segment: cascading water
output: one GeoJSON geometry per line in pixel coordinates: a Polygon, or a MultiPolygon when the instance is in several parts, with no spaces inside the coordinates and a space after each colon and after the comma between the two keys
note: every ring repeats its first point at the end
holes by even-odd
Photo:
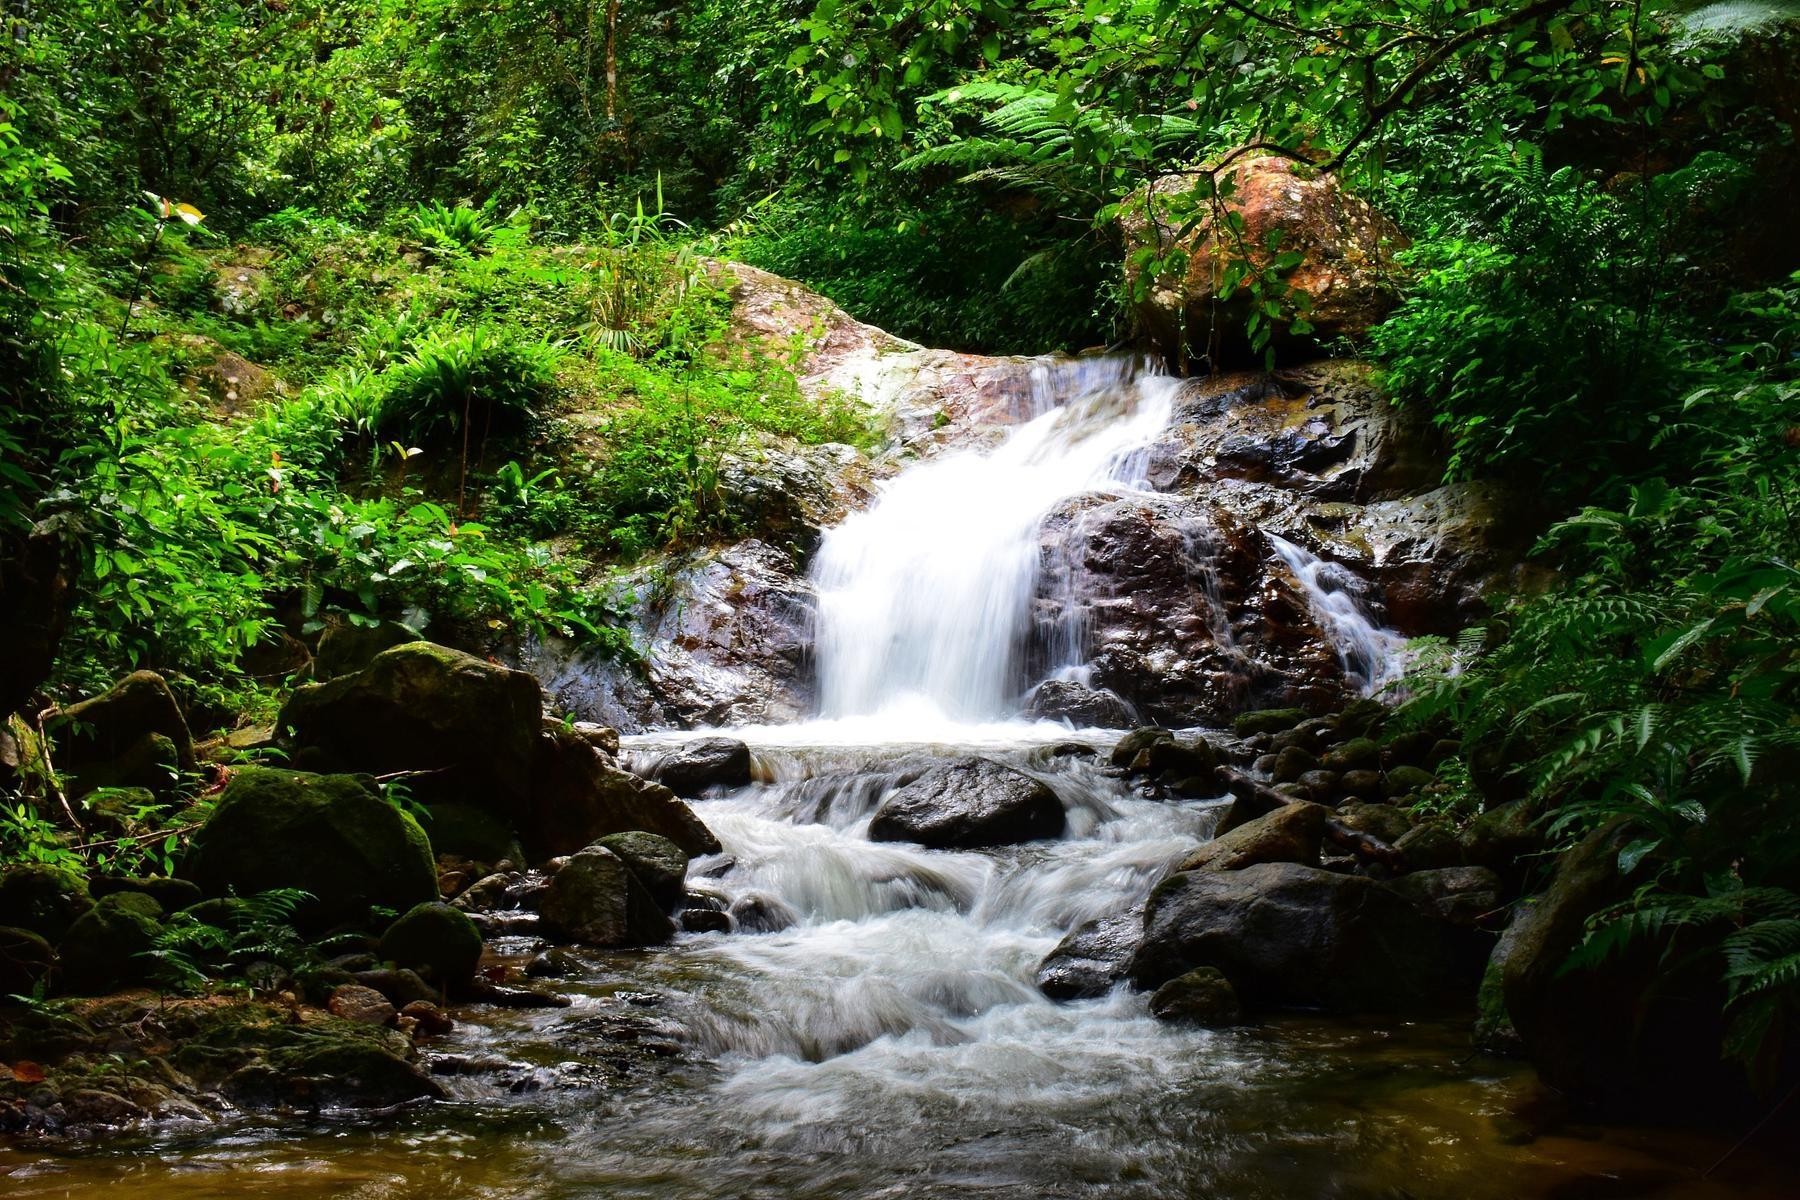
{"type": "Polygon", "coordinates": [[[1405,638],[1372,622],[1361,600],[1362,581],[1342,566],[1323,559],[1272,533],[1267,535],[1273,548],[1294,575],[1314,613],[1337,650],[1349,680],[1366,696],[1401,678],[1405,664],[1405,638]]]}
{"type": "Polygon", "coordinates": [[[1000,721],[1015,715],[1021,684],[1017,671],[1039,568],[1038,529],[1058,502],[1086,492],[1128,490],[1143,473],[1142,451],[1168,423],[1176,379],[1144,373],[1129,359],[1107,358],[1040,364],[1032,371],[1028,419],[995,449],[951,452],[904,472],[887,485],[872,506],[827,532],[813,568],[818,600],[816,644],[822,716],[829,719],[881,717],[887,722],[938,724],[1000,721]]]}

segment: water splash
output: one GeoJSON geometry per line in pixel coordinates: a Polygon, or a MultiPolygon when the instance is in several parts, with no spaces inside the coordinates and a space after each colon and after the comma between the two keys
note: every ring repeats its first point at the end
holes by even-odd
{"type": "Polygon", "coordinates": [[[1339,563],[1330,562],[1272,533],[1266,534],[1274,549],[1296,578],[1309,605],[1336,650],[1351,683],[1366,696],[1401,678],[1404,672],[1407,638],[1374,623],[1362,602],[1367,583],[1339,563]]]}
{"type": "Polygon", "coordinates": [[[959,722],[1002,721],[1017,711],[1020,659],[1029,630],[1040,557],[1038,531],[1046,515],[1063,499],[1095,490],[1122,493],[1140,484],[1148,446],[1169,421],[1177,380],[1145,373],[1130,358],[1045,361],[1033,368],[1024,421],[995,449],[956,451],[915,467],[888,482],[874,504],[827,533],[812,571],[819,598],[816,640],[822,717],[836,719],[878,716],[915,722],[941,718],[959,722]]]}

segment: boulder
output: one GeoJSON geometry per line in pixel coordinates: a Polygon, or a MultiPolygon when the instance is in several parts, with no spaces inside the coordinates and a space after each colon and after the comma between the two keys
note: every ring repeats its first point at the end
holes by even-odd
{"type": "Polygon", "coordinates": [[[508,819],[483,806],[453,801],[425,806],[422,822],[434,851],[440,855],[460,855],[489,866],[506,859],[520,865],[527,860],[519,835],[508,819]]]}
{"type": "Polygon", "coordinates": [[[1227,872],[1189,872],[1173,875],[1154,890],[1147,906],[1144,938],[1130,965],[1130,975],[1141,988],[1155,988],[1198,967],[1214,966],[1225,973],[1248,1009],[1320,1008],[1340,1012],[1388,1012],[1424,1009],[1464,999],[1475,985],[1459,950],[1466,933],[1423,911],[1408,898],[1379,881],[1290,863],[1269,863],[1227,872]]]}
{"type": "Polygon", "coordinates": [[[1389,882],[1389,886],[1424,911],[1453,925],[1475,928],[1492,919],[1502,908],[1503,885],[1498,875],[1487,868],[1458,866],[1414,871],[1389,882]]]}
{"type": "Polygon", "coordinates": [[[378,949],[381,958],[404,968],[412,968],[445,990],[459,989],[474,976],[482,951],[482,938],[475,926],[463,912],[444,903],[432,901],[416,905],[397,919],[382,935],[378,949]]]}
{"type": "Polygon", "coordinates": [[[1153,745],[1173,741],[1174,735],[1172,731],[1156,727],[1145,727],[1132,730],[1119,739],[1110,753],[1109,760],[1114,767],[1127,771],[1140,771],[1148,768],[1148,752],[1153,745]]]}
{"type": "Polygon", "coordinates": [[[1359,770],[1377,770],[1380,762],[1380,747],[1371,738],[1355,737],[1341,742],[1329,748],[1320,759],[1320,766],[1324,769],[1342,773],[1359,770]]]}
{"type": "Polygon", "coordinates": [[[31,995],[41,983],[47,983],[58,966],[57,956],[51,944],[41,935],[28,929],[10,926],[0,926],[0,1002],[12,995],[31,995]]]}
{"type": "Polygon", "coordinates": [[[542,717],[542,696],[534,677],[429,642],[415,641],[383,651],[356,673],[297,689],[283,708],[277,724],[292,749],[296,765],[325,770],[371,773],[424,772],[407,780],[415,798],[425,804],[459,799],[505,813],[528,799],[534,755],[542,717]]]}
{"type": "Polygon", "coordinates": [[[698,797],[711,787],[740,787],[751,781],[751,755],[747,745],[739,740],[721,737],[707,737],[689,741],[659,757],[645,773],[647,777],[661,783],[680,797],[698,797]]]}
{"type": "Polygon", "coordinates": [[[60,940],[74,922],[93,907],[93,901],[86,883],[75,873],[44,864],[17,864],[0,869],[0,915],[11,925],[31,931],[54,943],[60,940]]]}
{"type": "Polygon", "coordinates": [[[1078,728],[1118,729],[1132,726],[1136,716],[1130,704],[1115,693],[1073,681],[1052,679],[1045,681],[1036,686],[1029,695],[1024,706],[1024,716],[1035,719],[1066,720],[1078,728]]]}
{"type": "Polygon", "coordinates": [[[1158,1020],[1190,1023],[1210,1027],[1235,1024],[1242,1018],[1241,1007],[1235,990],[1225,974],[1214,967],[1199,967],[1161,985],[1152,995],[1149,1004],[1152,1013],[1158,1020]]]}
{"type": "Polygon", "coordinates": [[[1285,708],[1253,710],[1239,714],[1232,720],[1232,731],[1239,737],[1249,737],[1264,733],[1275,734],[1290,729],[1307,719],[1307,713],[1302,708],[1285,708]]]}
{"type": "Polygon", "coordinates": [[[143,771],[106,770],[109,765],[128,759],[134,764],[164,761],[160,751],[164,744],[152,740],[158,737],[166,740],[172,767],[189,770],[195,763],[192,739],[180,707],[166,681],[153,671],[141,670],[125,676],[104,693],[61,710],[55,726],[62,749],[62,765],[76,775],[76,791],[84,793],[96,786],[136,784],[143,771]]]}
{"type": "Polygon", "coordinates": [[[870,840],[915,842],[935,849],[968,849],[1008,845],[1060,836],[1066,823],[1061,802],[1048,786],[1029,776],[989,760],[971,757],[944,762],[892,793],[875,812],[869,827],[870,840]]]}
{"type": "Polygon", "coordinates": [[[77,993],[96,994],[147,979],[153,961],[146,957],[162,930],[162,907],[154,900],[140,893],[122,892],[104,898],[71,925],[58,946],[66,988],[77,993]]]}
{"type": "Polygon", "coordinates": [[[435,863],[427,837],[415,821],[379,795],[372,780],[364,776],[318,775],[268,768],[237,768],[205,825],[195,834],[179,871],[210,897],[245,896],[276,888],[299,888],[315,897],[299,911],[305,924],[320,926],[364,921],[374,905],[403,911],[437,898],[435,863]]]}
{"type": "Polygon", "coordinates": [[[1272,770],[1272,778],[1277,782],[1294,782],[1300,780],[1302,776],[1319,769],[1319,759],[1311,752],[1300,745],[1290,745],[1277,751],[1272,770]]]}
{"type": "Polygon", "coordinates": [[[1301,261],[1283,276],[1286,284],[1306,296],[1305,317],[1317,341],[1362,335],[1380,321],[1397,301],[1393,254],[1407,244],[1397,228],[1365,201],[1344,191],[1335,173],[1324,173],[1279,156],[1251,153],[1235,159],[1218,177],[1223,207],[1231,215],[1232,233],[1220,236],[1204,200],[1190,200],[1196,181],[1190,174],[1157,178],[1126,207],[1121,221],[1127,252],[1176,248],[1186,253],[1182,267],[1154,280],[1136,313],[1151,337],[1172,361],[1201,356],[1209,347],[1183,344],[1182,331],[1230,330],[1233,342],[1241,342],[1251,307],[1243,291],[1227,301],[1218,298],[1226,265],[1246,246],[1254,270],[1266,270],[1276,253],[1299,252],[1301,261]],[[1198,220],[1184,236],[1199,204],[1198,220]]]}
{"type": "Polygon", "coordinates": [[[1340,823],[1357,832],[1368,834],[1392,846],[1412,829],[1413,822],[1404,810],[1388,804],[1356,802],[1343,804],[1336,811],[1335,816],[1340,823]]]}
{"type": "Polygon", "coordinates": [[[1181,862],[1175,871],[1233,871],[1261,863],[1295,863],[1317,866],[1326,822],[1331,810],[1319,804],[1301,802],[1283,806],[1235,828],[1200,847],[1181,862]]]}
{"type": "Polygon", "coordinates": [[[717,838],[669,788],[621,769],[585,737],[559,728],[541,732],[535,750],[531,798],[518,827],[527,851],[537,859],[572,854],[608,834],[643,831],[666,838],[691,857],[720,852],[717,838]]]}
{"type": "Polygon", "coordinates": [[[1429,786],[1437,780],[1434,773],[1421,767],[1403,764],[1388,769],[1385,774],[1384,783],[1384,790],[1389,797],[1397,799],[1410,796],[1429,786]]]}
{"type": "Polygon", "coordinates": [[[1462,844],[1452,832],[1440,821],[1431,820],[1416,825],[1392,843],[1410,869],[1420,871],[1464,866],[1464,856],[1462,844]]]}
{"type": "Polygon", "coordinates": [[[346,621],[329,625],[320,636],[313,663],[314,680],[323,682],[362,670],[379,654],[391,648],[419,641],[421,635],[406,626],[394,621],[381,621],[371,625],[359,625],[346,621]]]}
{"type": "Polygon", "coordinates": [[[671,911],[684,898],[688,857],[681,848],[666,838],[642,831],[632,831],[605,836],[594,843],[609,850],[621,859],[663,911],[671,911]]]}
{"type": "Polygon", "coordinates": [[[1133,909],[1096,918],[1076,927],[1041,961],[1036,973],[1036,982],[1041,992],[1052,999],[1065,1000],[1103,996],[1126,977],[1131,959],[1142,937],[1143,919],[1141,910],[1133,909]]]}
{"type": "Polygon", "coordinates": [[[327,1002],[327,1008],[333,1016],[361,1025],[386,1026],[393,1023],[397,1015],[394,1005],[381,992],[359,984],[345,984],[334,989],[327,1002]]]}
{"type": "Polygon", "coordinates": [[[1543,848],[1544,836],[1536,821],[1542,809],[1533,801],[1519,800],[1489,808],[1473,820],[1463,833],[1462,844],[1464,856],[1468,862],[1493,868],[1505,874],[1514,872],[1519,860],[1543,848]]]}
{"type": "Polygon", "coordinates": [[[594,845],[572,856],[553,878],[542,902],[542,914],[546,923],[558,933],[584,945],[607,947],[657,944],[668,940],[674,932],[673,925],[622,859],[605,847],[594,845]]]}
{"type": "Polygon", "coordinates": [[[189,880],[154,876],[97,876],[90,883],[90,892],[97,898],[121,892],[135,892],[149,896],[157,902],[164,912],[171,913],[183,910],[200,901],[203,897],[199,888],[189,880]]]}

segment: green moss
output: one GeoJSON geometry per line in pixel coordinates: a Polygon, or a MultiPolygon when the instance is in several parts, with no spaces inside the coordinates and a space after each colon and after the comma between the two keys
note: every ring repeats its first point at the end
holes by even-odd
{"type": "Polygon", "coordinates": [[[474,976],[482,951],[482,938],[472,921],[462,912],[444,903],[428,902],[416,906],[401,916],[382,936],[378,951],[382,958],[404,968],[413,968],[441,988],[458,989],[474,976]]]}
{"type": "Polygon", "coordinates": [[[0,911],[9,923],[40,935],[53,942],[59,941],[77,919],[94,906],[85,881],[71,871],[41,864],[22,864],[6,868],[0,875],[0,911]]]}

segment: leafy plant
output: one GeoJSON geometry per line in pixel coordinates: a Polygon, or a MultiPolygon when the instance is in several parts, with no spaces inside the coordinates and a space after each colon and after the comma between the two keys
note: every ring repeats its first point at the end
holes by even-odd
{"type": "Polygon", "coordinates": [[[427,250],[437,255],[474,254],[485,250],[494,236],[495,230],[488,208],[475,208],[465,203],[451,207],[436,201],[419,204],[412,217],[413,231],[427,250]]]}
{"type": "Polygon", "coordinates": [[[306,954],[305,943],[292,924],[295,913],[314,896],[299,889],[279,888],[228,901],[229,916],[227,925],[213,925],[186,911],[175,913],[163,926],[147,954],[153,961],[153,975],[164,987],[181,992],[195,991],[261,960],[291,971],[302,963],[306,954]]]}

